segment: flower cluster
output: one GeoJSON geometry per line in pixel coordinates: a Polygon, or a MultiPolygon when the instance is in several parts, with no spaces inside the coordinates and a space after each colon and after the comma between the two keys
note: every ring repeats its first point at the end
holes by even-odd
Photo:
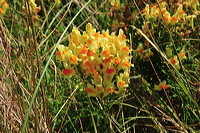
{"type": "Polygon", "coordinates": [[[186,57],[185,53],[184,48],[178,53],[178,58],[177,55],[173,55],[173,52],[171,48],[166,48],[166,54],[171,64],[177,69],[179,69],[180,68],[179,61],[180,60],[181,61],[186,58],[186,57]],[[179,60],[177,59],[179,58],[179,60]]]}
{"type": "Polygon", "coordinates": [[[151,6],[150,7],[148,3],[143,11],[142,10],[143,14],[142,15],[144,16],[146,20],[150,20],[151,18],[158,19],[158,21],[162,21],[161,20],[167,25],[173,25],[178,23],[182,23],[183,24],[187,22],[188,21],[194,21],[192,20],[197,17],[196,16],[195,14],[198,14],[197,7],[199,5],[199,1],[197,0],[185,0],[187,1],[182,4],[179,4],[178,7],[173,15],[171,16],[170,12],[167,10],[168,4],[165,2],[160,3],[159,5],[157,4],[155,4],[151,6]],[[192,15],[187,14],[183,9],[184,6],[185,10],[188,8],[191,8],[196,11],[196,13],[192,15]]]}
{"type": "Polygon", "coordinates": [[[23,11],[26,12],[29,10],[30,10],[30,12],[34,20],[37,20],[39,18],[38,11],[39,13],[41,9],[39,5],[39,8],[35,2],[35,0],[31,0],[27,2],[29,3],[25,4],[27,5],[23,7],[23,11]]]}
{"type": "Polygon", "coordinates": [[[58,50],[56,53],[56,58],[63,62],[65,69],[63,70],[63,74],[68,77],[74,76],[78,76],[82,77],[88,81],[86,89],[85,89],[89,97],[90,96],[98,97],[102,98],[106,97],[110,93],[120,93],[125,91],[126,87],[128,87],[129,77],[129,70],[132,65],[130,61],[130,57],[129,55],[132,50],[131,48],[127,46],[127,41],[126,36],[122,30],[119,30],[119,34],[117,36],[114,32],[110,34],[108,30],[104,31],[101,33],[96,31],[89,22],[86,26],[86,30],[81,34],[77,28],[73,28],[73,29],[69,37],[69,43],[68,47],[61,45],[56,46],[58,50]]]}
{"type": "Polygon", "coordinates": [[[0,0],[0,16],[3,16],[6,12],[7,8],[8,10],[9,4],[4,0],[0,0]]]}

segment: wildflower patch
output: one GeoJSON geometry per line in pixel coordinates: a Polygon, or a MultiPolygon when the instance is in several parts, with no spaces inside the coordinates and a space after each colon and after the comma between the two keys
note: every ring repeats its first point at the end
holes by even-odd
{"type": "Polygon", "coordinates": [[[73,29],[68,39],[69,41],[69,46],[59,45],[57,47],[58,51],[56,53],[56,59],[62,61],[65,67],[63,74],[68,77],[74,76],[78,76],[77,72],[81,74],[86,81],[92,81],[85,84],[87,84],[85,89],[89,97],[90,96],[103,98],[110,94],[114,92],[118,94],[124,92],[128,86],[129,80],[128,81],[129,75],[129,68],[134,65],[130,61],[131,57],[130,56],[132,49],[127,46],[128,39],[126,39],[126,36],[122,30],[119,30],[119,34],[117,36],[114,32],[110,34],[108,30],[104,31],[101,33],[96,31],[89,22],[86,26],[86,30],[82,34],[77,28],[73,28],[73,29]]]}

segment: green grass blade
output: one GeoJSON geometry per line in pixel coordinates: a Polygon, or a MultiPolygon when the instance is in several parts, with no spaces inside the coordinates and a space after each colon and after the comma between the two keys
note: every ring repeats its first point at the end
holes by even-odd
{"type": "Polygon", "coordinates": [[[25,131],[25,128],[28,122],[28,120],[32,107],[34,101],[36,97],[36,95],[38,91],[42,80],[49,65],[50,61],[54,54],[56,50],[56,47],[60,42],[69,28],[72,23],[77,17],[85,7],[89,4],[91,0],[89,0],[79,11],[70,22],[64,31],[56,44],[55,43],[54,49],[53,49],[51,54],[47,62],[40,78],[37,85],[33,95],[31,99],[31,101],[28,109],[26,113],[26,116],[22,127],[22,131],[21,129],[22,133],[26,132],[25,131]]]}

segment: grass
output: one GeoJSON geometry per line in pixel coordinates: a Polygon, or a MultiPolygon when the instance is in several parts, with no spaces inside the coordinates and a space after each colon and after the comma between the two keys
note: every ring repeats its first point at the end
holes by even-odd
{"type": "MultiPolygon", "coordinates": [[[[95,0],[93,1],[61,1],[57,3],[52,0],[41,0],[36,1],[36,7],[42,9],[38,12],[34,12],[30,2],[21,0],[11,1],[8,0],[9,7],[4,15],[0,17],[0,79],[0,132],[96,132],[186,132],[193,132],[195,133],[200,131],[200,111],[199,105],[200,101],[199,78],[199,55],[200,18],[198,12],[195,19],[193,19],[193,26],[188,22],[183,26],[179,23],[172,25],[167,25],[164,21],[158,22],[155,18],[148,20],[139,13],[145,8],[144,0],[140,2],[134,1],[121,1],[120,6],[121,9],[116,9],[107,1],[100,2],[95,0]],[[56,45],[61,44],[67,46],[69,43],[68,39],[73,27],[77,27],[81,32],[85,30],[85,25],[91,22],[97,31],[108,30],[118,32],[119,28],[123,29],[129,41],[127,45],[132,46],[133,50],[130,55],[131,61],[134,65],[130,70],[130,83],[125,92],[119,95],[114,93],[109,95],[102,100],[96,97],[88,97],[85,88],[88,81],[83,78],[76,77],[68,78],[62,74],[63,66],[61,61],[56,60],[56,45]],[[182,60],[178,57],[179,64],[179,68],[171,63],[171,58],[178,55],[184,47],[186,59],[182,60]],[[139,44],[143,44],[144,52],[151,50],[155,55],[140,58],[141,54],[136,52],[139,44]],[[169,88],[156,91],[154,86],[165,80],[169,88]],[[172,56],[167,56],[166,47],[172,49],[172,56]],[[144,29],[144,22],[148,22],[148,28],[144,29]],[[116,22],[121,22],[120,26],[116,22]],[[114,24],[115,28],[111,28],[114,24]]],[[[170,4],[169,1],[167,10],[173,15],[174,9],[177,2],[170,4]]],[[[188,15],[193,13],[194,8],[183,8],[188,15]]],[[[145,1],[151,5],[157,4],[145,1]]],[[[200,8],[199,5],[197,5],[197,12],[200,8]]]]}

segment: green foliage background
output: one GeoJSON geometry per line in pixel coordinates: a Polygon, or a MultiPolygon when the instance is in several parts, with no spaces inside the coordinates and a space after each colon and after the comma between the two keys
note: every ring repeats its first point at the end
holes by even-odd
{"type": "MultiPolygon", "coordinates": [[[[68,37],[73,27],[78,27],[80,31],[84,31],[86,23],[92,23],[95,28],[99,31],[107,29],[118,32],[118,29],[112,29],[111,26],[115,19],[115,15],[124,16],[120,11],[113,11],[112,5],[107,1],[69,1],[61,0],[59,5],[54,5],[56,1],[50,0],[36,0],[36,4],[40,6],[41,10],[38,14],[38,19],[34,21],[33,16],[30,12],[23,12],[23,7],[29,0],[7,0],[9,7],[6,14],[0,18],[0,35],[1,39],[0,60],[0,85],[0,123],[0,132],[92,132],[186,132],[200,132],[200,114],[199,105],[200,101],[199,74],[199,70],[200,18],[198,14],[194,22],[194,29],[187,25],[182,32],[190,32],[188,36],[180,37],[179,33],[173,30],[176,26],[168,27],[164,24],[159,23],[157,26],[155,20],[150,21],[150,30],[154,30],[151,40],[159,48],[159,52],[150,43],[150,48],[155,54],[146,61],[140,60],[137,54],[132,54],[132,62],[134,65],[130,72],[130,82],[129,86],[124,94],[119,96],[114,94],[107,97],[102,101],[97,98],[91,97],[87,97],[84,80],[76,77],[69,79],[63,76],[62,71],[63,68],[62,63],[55,58],[55,47],[58,43],[68,46],[68,37]],[[185,53],[187,58],[181,63],[179,70],[174,69],[163,56],[166,47],[171,47],[175,56],[185,46],[185,53]],[[164,80],[172,87],[166,90],[158,91],[154,91],[154,85],[159,83],[164,80]]],[[[120,2],[125,5],[128,12],[128,17],[133,17],[129,22],[126,18],[120,19],[126,22],[122,27],[130,41],[130,45],[136,50],[137,46],[145,41],[145,37],[138,34],[138,29],[142,30],[143,20],[139,12],[146,7],[144,3],[156,4],[156,2],[144,0],[142,1],[129,0],[120,2]]]]}

